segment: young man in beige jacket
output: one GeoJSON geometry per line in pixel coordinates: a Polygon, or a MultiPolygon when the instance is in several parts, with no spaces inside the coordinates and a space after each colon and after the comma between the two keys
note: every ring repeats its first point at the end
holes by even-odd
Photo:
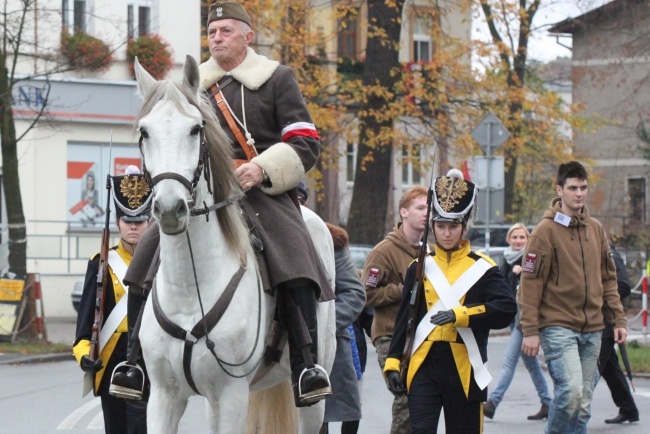
{"type": "MultiPolygon", "coordinates": [[[[366,289],[367,299],[366,306],[374,308],[374,317],[371,331],[373,344],[375,345],[380,367],[383,370],[393,334],[394,325],[402,296],[404,277],[410,264],[419,254],[426,221],[427,207],[427,191],[424,187],[416,186],[406,191],[400,199],[399,210],[401,220],[385,238],[373,248],[366,261],[362,279],[366,289]]],[[[408,406],[406,396],[399,396],[393,401],[391,434],[410,434],[408,406]]]]}
{"type": "Polygon", "coordinates": [[[624,342],[627,335],[626,320],[617,290],[616,269],[605,231],[601,224],[589,214],[586,204],[588,189],[588,176],[584,167],[575,161],[559,165],[556,180],[557,195],[534,230],[524,253],[521,282],[517,298],[520,306],[524,338],[521,352],[531,357],[537,356],[541,344],[554,386],[555,395],[549,413],[546,434],[561,433],[583,434],[587,432],[586,427],[590,417],[588,409],[593,395],[593,383],[604,325],[603,316],[613,325],[615,342],[624,342]]]}

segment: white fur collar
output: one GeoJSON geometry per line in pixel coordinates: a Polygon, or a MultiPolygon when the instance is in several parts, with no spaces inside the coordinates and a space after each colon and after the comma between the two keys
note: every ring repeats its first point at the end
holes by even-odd
{"type": "Polygon", "coordinates": [[[225,72],[212,57],[208,60],[199,66],[201,81],[201,90],[207,89],[226,75],[230,75],[250,90],[257,90],[271,77],[279,65],[279,62],[269,59],[264,56],[258,54],[248,46],[245,60],[230,72],[225,72]]]}

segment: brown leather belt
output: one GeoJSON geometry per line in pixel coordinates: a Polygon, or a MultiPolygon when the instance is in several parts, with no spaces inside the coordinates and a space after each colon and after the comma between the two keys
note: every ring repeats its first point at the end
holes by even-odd
{"type": "Polygon", "coordinates": [[[235,167],[239,167],[243,164],[249,162],[254,157],[258,155],[254,145],[248,144],[242,132],[236,123],[225,101],[217,83],[216,83],[210,87],[210,95],[215,99],[217,106],[221,111],[236,139],[246,155],[246,159],[234,159],[234,163],[235,167]]]}

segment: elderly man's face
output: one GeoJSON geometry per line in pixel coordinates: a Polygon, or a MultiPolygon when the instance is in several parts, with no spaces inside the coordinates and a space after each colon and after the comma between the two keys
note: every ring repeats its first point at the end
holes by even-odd
{"type": "Polygon", "coordinates": [[[240,64],[244,59],[246,55],[246,49],[252,40],[254,35],[253,31],[248,29],[246,24],[240,21],[232,19],[224,19],[211,22],[208,27],[208,35],[209,47],[211,55],[219,64],[223,68],[228,71],[240,64]]]}

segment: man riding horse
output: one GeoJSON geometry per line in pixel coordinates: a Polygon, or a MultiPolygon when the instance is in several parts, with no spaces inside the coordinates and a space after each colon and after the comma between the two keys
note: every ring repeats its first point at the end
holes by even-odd
{"type": "MultiPolygon", "coordinates": [[[[249,46],[254,37],[249,16],[241,4],[233,2],[220,2],[210,5],[207,26],[211,58],[200,66],[201,87],[208,95],[220,120],[232,142],[235,159],[235,174],[246,197],[240,202],[261,255],[260,268],[269,272],[265,287],[275,289],[280,322],[289,333],[290,363],[296,407],[309,406],[332,394],[327,373],[317,364],[317,327],[316,312],[317,300],[326,301],[334,299],[331,285],[313,245],[297,204],[296,187],[306,172],[314,166],[320,154],[320,140],[309,114],[293,70],[256,53],[249,46]]],[[[152,286],[159,239],[159,226],[155,224],[146,232],[124,281],[130,286],[129,309],[129,345],[138,338],[132,334],[136,319],[152,286]]],[[[139,370],[132,368],[127,372],[115,372],[112,388],[117,395],[131,399],[141,399],[143,378],[139,370]]]]}

